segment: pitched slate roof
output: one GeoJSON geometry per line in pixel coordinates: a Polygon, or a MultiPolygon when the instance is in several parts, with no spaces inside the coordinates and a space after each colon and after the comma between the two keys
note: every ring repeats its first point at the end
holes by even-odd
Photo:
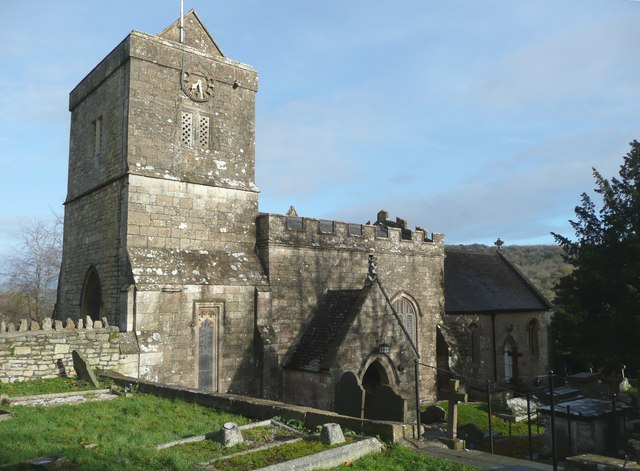
{"type": "Polygon", "coordinates": [[[517,312],[524,312],[543,311],[551,309],[551,305],[527,279],[499,252],[475,252],[463,249],[445,248],[445,310],[447,314],[464,313],[517,312]]]}
{"type": "Polygon", "coordinates": [[[317,372],[329,368],[337,347],[342,341],[349,327],[360,310],[370,290],[369,286],[361,289],[343,290],[330,290],[325,292],[316,305],[315,312],[310,323],[294,347],[285,367],[317,372]]]}

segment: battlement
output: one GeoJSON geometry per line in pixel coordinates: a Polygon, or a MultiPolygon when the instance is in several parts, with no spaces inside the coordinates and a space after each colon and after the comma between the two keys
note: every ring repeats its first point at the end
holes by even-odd
{"type": "Polygon", "coordinates": [[[419,227],[412,230],[406,228],[406,221],[399,219],[393,225],[381,223],[380,217],[376,224],[359,224],[286,215],[268,214],[260,214],[257,219],[257,240],[259,245],[272,244],[326,248],[397,252],[422,250],[437,247],[444,247],[444,235],[436,233],[429,235],[427,231],[419,227]]]}

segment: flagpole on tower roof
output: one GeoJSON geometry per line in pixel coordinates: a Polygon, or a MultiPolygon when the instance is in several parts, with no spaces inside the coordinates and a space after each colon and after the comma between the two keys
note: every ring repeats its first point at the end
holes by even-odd
{"type": "Polygon", "coordinates": [[[180,25],[179,27],[180,31],[180,43],[183,44],[184,42],[184,0],[180,0],[180,25]]]}

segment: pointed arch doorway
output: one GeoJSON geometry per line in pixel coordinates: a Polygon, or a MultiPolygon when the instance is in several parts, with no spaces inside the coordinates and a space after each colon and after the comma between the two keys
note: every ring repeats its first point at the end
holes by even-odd
{"type": "Polygon", "coordinates": [[[374,360],[368,367],[362,377],[362,386],[365,391],[372,394],[380,385],[389,385],[389,378],[382,364],[378,360],[374,360]]]}
{"type": "Polygon", "coordinates": [[[377,355],[364,364],[364,371],[360,376],[350,371],[344,372],[335,386],[334,395],[334,410],[340,414],[344,415],[375,420],[387,420],[404,422],[407,418],[407,401],[394,391],[390,380],[397,381],[397,377],[389,360],[381,355],[377,355]]]}
{"type": "Polygon", "coordinates": [[[101,319],[102,303],[102,289],[99,275],[95,267],[91,266],[86,273],[81,294],[81,313],[83,318],[89,316],[94,321],[101,319]]]}

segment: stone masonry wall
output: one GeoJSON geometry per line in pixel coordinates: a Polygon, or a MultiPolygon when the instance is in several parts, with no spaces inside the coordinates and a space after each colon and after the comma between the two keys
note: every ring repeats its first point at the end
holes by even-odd
{"type": "MultiPolygon", "coordinates": [[[[281,361],[307,323],[319,298],[325,289],[356,289],[362,287],[367,274],[369,254],[376,255],[379,278],[392,302],[404,295],[414,303],[417,309],[417,344],[423,363],[436,364],[436,325],[441,322],[444,304],[443,285],[444,244],[442,235],[434,234],[432,240],[427,239],[423,230],[413,231],[411,240],[402,240],[400,229],[390,228],[388,237],[376,237],[376,226],[331,222],[327,225],[316,219],[305,218],[294,228],[287,216],[261,215],[257,221],[258,252],[268,273],[272,291],[272,314],[269,320],[258,319],[258,327],[265,325],[273,326],[278,355],[281,361]],[[322,230],[328,226],[330,231],[322,230]]],[[[425,369],[421,377],[421,397],[426,398],[435,396],[435,376],[433,370],[425,369]]]]}
{"type": "Polygon", "coordinates": [[[130,112],[128,124],[129,144],[127,158],[130,172],[157,178],[169,179],[222,187],[255,190],[255,96],[257,89],[257,73],[250,67],[220,56],[209,56],[191,48],[154,36],[134,32],[130,35],[131,51],[131,77],[130,112]],[[206,71],[213,79],[211,100],[195,103],[181,90],[180,77],[183,67],[186,72],[206,71]],[[182,141],[182,113],[190,113],[193,119],[195,141],[190,145],[182,141]],[[201,117],[209,119],[208,138],[202,143],[199,126],[201,117]]]}
{"type": "Polygon", "coordinates": [[[81,296],[86,273],[92,265],[97,270],[102,290],[102,315],[107,316],[110,324],[117,325],[119,321],[119,293],[124,283],[123,274],[126,263],[122,250],[122,234],[126,211],[126,146],[127,138],[124,134],[128,111],[127,93],[129,80],[128,41],[124,40],[70,93],[71,126],[67,196],[65,204],[65,216],[62,266],[60,276],[56,319],[79,319],[85,315],[81,311],[81,296]],[[96,130],[98,120],[100,129],[96,130]]]}
{"type": "Polygon", "coordinates": [[[120,290],[125,283],[123,279],[127,264],[122,252],[121,224],[123,209],[126,205],[126,188],[123,188],[123,181],[115,181],[109,185],[67,205],[65,209],[65,224],[63,253],[58,294],[56,318],[60,320],[70,317],[75,320],[84,317],[85,313],[81,312],[81,300],[83,287],[88,270],[92,267],[97,271],[102,289],[102,301],[101,316],[106,316],[111,325],[117,325],[119,321],[119,301],[120,290]]]}
{"type": "Polygon", "coordinates": [[[522,355],[518,359],[518,374],[520,379],[528,383],[536,376],[546,374],[548,370],[549,360],[549,350],[548,329],[550,322],[550,314],[545,312],[519,313],[501,313],[495,315],[495,357],[498,375],[494,376],[493,326],[490,314],[452,314],[446,315],[446,324],[456,339],[458,348],[462,356],[458,365],[454,365],[455,370],[462,374],[482,381],[491,380],[504,381],[505,373],[503,347],[507,336],[511,336],[517,345],[518,353],[522,355]],[[472,324],[478,325],[478,339],[481,349],[479,353],[479,361],[474,364],[471,360],[471,351],[468,326],[472,324]],[[538,353],[534,355],[530,350],[528,331],[528,323],[533,319],[537,319],[539,324],[538,339],[538,353]]]}
{"type": "Polygon", "coordinates": [[[0,323],[0,382],[10,382],[75,374],[71,353],[75,349],[82,354],[92,367],[105,370],[116,370],[120,362],[119,337],[117,327],[109,327],[104,319],[100,321],[92,321],[88,318],[75,323],[70,318],[64,323],[58,320],[45,319],[41,326],[35,322],[29,323],[24,319],[18,327],[12,324],[0,323]]]}
{"type": "Polygon", "coordinates": [[[253,347],[254,319],[254,287],[248,286],[185,286],[177,292],[165,291],[141,291],[136,293],[137,316],[136,325],[139,353],[139,376],[145,379],[198,388],[198,304],[211,303],[220,307],[220,315],[216,320],[215,354],[214,358],[217,374],[214,380],[214,391],[250,394],[255,393],[256,374],[253,347]]]}
{"type": "Polygon", "coordinates": [[[229,253],[243,252],[254,258],[253,247],[255,243],[255,217],[258,205],[257,193],[165,180],[155,179],[131,174],[129,180],[128,227],[127,246],[154,249],[209,250],[222,249],[229,253]]]}

